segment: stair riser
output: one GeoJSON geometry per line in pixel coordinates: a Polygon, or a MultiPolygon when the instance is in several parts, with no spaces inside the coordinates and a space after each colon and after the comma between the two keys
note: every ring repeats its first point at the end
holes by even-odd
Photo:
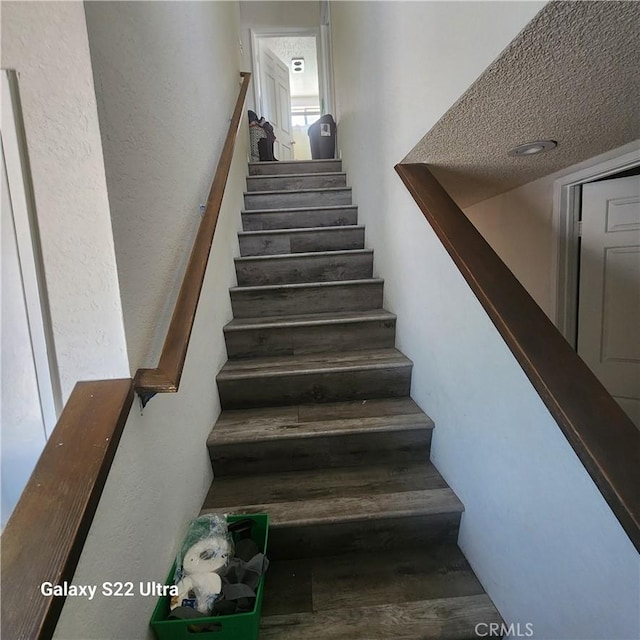
{"type": "Polygon", "coordinates": [[[269,557],[274,560],[280,560],[346,554],[361,551],[377,551],[395,550],[400,547],[425,549],[430,545],[445,543],[453,543],[457,541],[460,518],[460,512],[442,514],[344,522],[340,521],[319,525],[282,527],[272,524],[269,534],[269,557]]]}
{"type": "Polygon", "coordinates": [[[315,230],[311,232],[287,232],[272,234],[245,236],[239,235],[240,251],[242,256],[253,256],[287,254],[320,251],[329,251],[357,249],[364,249],[364,228],[342,228],[325,230],[315,230]]]}
{"type": "Polygon", "coordinates": [[[231,298],[233,314],[235,318],[241,318],[298,314],[302,309],[306,313],[313,313],[370,310],[381,308],[383,296],[383,282],[334,285],[322,288],[312,287],[305,287],[268,291],[253,290],[245,291],[231,291],[231,298]]]}
{"type": "Polygon", "coordinates": [[[355,225],[357,221],[357,207],[353,206],[336,209],[300,210],[251,213],[242,213],[243,230],[250,231],[320,227],[324,227],[348,225],[355,225]]]}
{"type": "Polygon", "coordinates": [[[403,365],[384,368],[301,374],[292,374],[276,376],[242,377],[231,380],[217,380],[222,409],[228,409],[286,405],[311,402],[334,402],[359,399],[409,396],[412,365],[403,365]]]}
{"type": "Polygon", "coordinates": [[[228,358],[243,358],[294,355],[327,351],[352,351],[364,349],[374,349],[393,348],[395,341],[395,319],[387,320],[351,322],[350,323],[291,327],[237,330],[225,332],[228,358]]]}
{"type": "Polygon", "coordinates": [[[252,443],[220,445],[210,447],[209,452],[215,476],[308,470],[331,467],[351,467],[363,465],[387,464],[400,466],[428,460],[431,440],[431,430],[416,429],[405,431],[387,431],[293,439],[277,439],[252,443]]]}
{"type": "Polygon", "coordinates": [[[342,171],[342,164],[341,160],[330,160],[332,161],[312,162],[307,161],[295,162],[282,162],[249,164],[249,175],[273,175],[284,174],[307,173],[336,172],[342,171]]]}
{"type": "Polygon", "coordinates": [[[352,202],[352,195],[350,187],[345,189],[330,190],[318,192],[316,191],[297,191],[272,193],[246,193],[244,197],[245,207],[247,210],[256,209],[275,209],[299,207],[318,207],[338,205],[350,205],[352,202]]]}
{"type": "Polygon", "coordinates": [[[247,178],[247,191],[251,192],[258,191],[271,191],[292,190],[343,187],[347,184],[345,174],[320,174],[316,175],[285,176],[279,177],[267,176],[251,177],[247,178]]]}
{"type": "Polygon", "coordinates": [[[253,258],[236,260],[236,272],[239,286],[257,286],[281,284],[313,282],[321,282],[364,279],[372,277],[373,271],[373,252],[366,253],[321,255],[279,258],[253,258]]]}

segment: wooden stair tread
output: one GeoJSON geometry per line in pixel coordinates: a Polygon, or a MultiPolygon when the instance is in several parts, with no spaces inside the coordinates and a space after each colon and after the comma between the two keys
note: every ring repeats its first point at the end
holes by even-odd
{"type": "MultiPolygon", "coordinates": [[[[248,191],[244,192],[244,196],[262,196],[285,195],[305,193],[311,193],[322,194],[327,192],[350,191],[352,188],[348,186],[339,186],[337,187],[330,187],[308,188],[302,189],[263,191],[248,191]]],[[[265,178],[269,176],[259,176],[265,178]]]]}
{"type": "Polygon", "coordinates": [[[341,160],[338,158],[333,158],[331,159],[319,159],[297,160],[282,160],[268,161],[250,162],[249,165],[251,167],[255,166],[260,167],[273,165],[274,166],[278,166],[296,164],[304,165],[308,164],[309,165],[327,163],[338,162],[341,160]]]}
{"type": "Polygon", "coordinates": [[[241,237],[251,237],[267,235],[298,234],[307,234],[333,232],[339,233],[351,230],[359,230],[364,229],[364,225],[340,225],[320,227],[283,228],[248,231],[242,231],[237,234],[241,237]]]}
{"type": "Polygon", "coordinates": [[[334,172],[317,172],[295,173],[270,174],[250,175],[246,176],[247,180],[277,178],[301,178],[315,176],[325,177],[346,175],[345,171],[336,171],[334,172]]]}
{"type": "Polygon", "coordinates": [[[365,279],[333,281],[298,283],[292,283],[268,285],[238,286],[230,288],[230,293],[238,292],[255,291],[260,292],[294,289],[313,288],[336,287],[358,284],[382,284],[384,281],[380,278],[365,278],[365,279]]]}
{"type": "MultiPolygon", "coordinates": [[[[243,209],[240,213],[244,215],[251,214],[249,215],[264,213],[275,213],[280,212],[284,213],[303,212],[326,211],[332,210],[337,211],[347,209],[357,209],[357,205],[349,204],[344,204],[342,205],[310,206],[278,207],[279,208],[243,209]]],[[[247,192],[248,195],[255,195],[257,192],[247,192]]],[[[271,194],[276,192],[263,192],[261,193],[271,194]]],[[[347,189],[350,187],[343,187],[339,189],[347,189]]],[[[324,191],[320,189],[316,191],[324,191]]],[[[283,193],[290,193],[286,191],[283,193]]]]}
{"type": "Polygon", "coordinates": [[[477,595],[485,592],[459,548],[454,544],[440,543],[427,548],[409,549],[400,544],[395,548],[376,555],[374,563],[370,550],[342,555],[280,560],[271,563],[266,578],[263,616],[336,610],[353,607],[355,596],[359,607],[419,601],[423,600],[477,595]]]}
{"type": "Polygon", "coordinates": [[[396,315],[382,309],[371,310],[339,312],[329,312],[309,314],[302,314],[283,316],[266,316],[251,318],[234,318],[224,327],[224,331],[238,331],[265,328],[282,328],[304,326],[339,324],[367,321],[391,321],[396,319],[396,315]]]}
{"type": "Polygon", "coordinates": [[[469,640],[478,636],[473,631],[478,622],[503,622],[487,594],[437,599],[363,607],[352,607],[333,610],[262,617],[260,640],[342,640],[349,638],[372,640],[423,640],[433,638],[440,640],[469,640]]]}
{"type": "Polygon", "coordinates": [[[303,252],[285,254],[281,254],[250,256],[241,256],[234,259],[236,263],[244,263],[254,261],[261,261],[266,262],[279,260],[312,258],[325,257],[331,260],[341,255],[366,255],[373,254],[373,249],[347,249],[345,250],[325,251],[303,252]]]}
{"type": "Polygon", "coordinates": [[[301,375],[315,373],[326,373],[401,367],[405,367],[413,364],[406,356],[396,349],[381,349],[349,352],[342,352],[269,357],[240,360],[229,360],[222,368],[216,379],[221,381],[269,376],[281,376],[295,374],[301,375]]]}
{"type": "Polygon", "coordinates": [[[271,527],[310,525],[315,524],[449,513],[460,513],[464,510],[461,503],[431,463],[424,463],[401,467],[385,466],[332,468],[284,472],[247,476],[226,476],[215,480],[204,503],[203,512],[270,513],[271,527]]]}
{"type": "Polygon", "coordinates": [[[207,441],[207,446],[255,442],[277,439],[321,437],[325,435],[334,435],[415,429],[433,429],[433,421],[408,398],[390,398],[327,404],[318,409],[318,405],[305,405],[243,410],[229,410],[222,412],[207,441]]]}

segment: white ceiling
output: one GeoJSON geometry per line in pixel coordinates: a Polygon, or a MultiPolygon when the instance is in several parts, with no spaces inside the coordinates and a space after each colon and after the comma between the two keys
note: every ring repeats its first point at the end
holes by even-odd
{"type": "Polygon", "coordinates": [[[424,162],[432,165],[434,173],[462,208],[640,138],[640,2],[596,1],[550,2],[517,37],[405,158],[404,162],[424,162]],[[538,139],[552,139],[558,142],[557,149],[537,156],[512,158],[507,155],[508,150],[519,144],[538,139]]]}
{"type": "Polygon", "coordinates": [[[290,69],[291,94],[292,98],[307,97],[317,98],[314,104],[318,104],[319,85],[318,80],[318,69],[315,37],[297,36],[289,36],[285,37],[267,37],[262,40],[290,69]],[[291,62],[292,58],[304,58],[304,73],[291,73],[291,62]]]}

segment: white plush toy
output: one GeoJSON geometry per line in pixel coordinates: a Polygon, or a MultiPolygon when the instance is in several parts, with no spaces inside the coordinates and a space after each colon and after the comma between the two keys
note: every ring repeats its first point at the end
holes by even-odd
{"type": "Polygon", "coordinates": [[[214,603],[222,588],[221,578],[216,572],[226,566],[232,551],[228,538],[221,535],[213,535],[196,543],[188,549],[184,556],[182,565],[184,576],[177,584],[178,590],[178,595],[171,598],[171,609],[182,605],[183,600],[188,598],[191,591],[196,599],[196,608],[200,613],[209,614],[214,603]]]}

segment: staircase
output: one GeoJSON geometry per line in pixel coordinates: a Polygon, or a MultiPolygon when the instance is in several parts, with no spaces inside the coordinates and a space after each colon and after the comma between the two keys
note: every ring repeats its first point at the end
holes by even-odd
{"type": "Polygon", "coordinates": [[[373,277],[373,251],[364,248],[364,227],[357,225],[357,212],[339,160],[251,164],[242,216],[244,231],[239,234],[241,256],[235,260],[239,286],[230,289],[234,319],[224,328],[229,359],[216,378],[223,410],[207,442],[216,478],[203,507],[203,512],[269,512],[271,519],[269,555],[272,562],[266,581],[260,640],[311,640],[472,639],[478,623],[501,623],[501,618],[455,543],[463,506],[429,460],[433,423],[409,397],[412,362],[394,348],[396,316],[383,309],[383,280],[373,277]]]}

